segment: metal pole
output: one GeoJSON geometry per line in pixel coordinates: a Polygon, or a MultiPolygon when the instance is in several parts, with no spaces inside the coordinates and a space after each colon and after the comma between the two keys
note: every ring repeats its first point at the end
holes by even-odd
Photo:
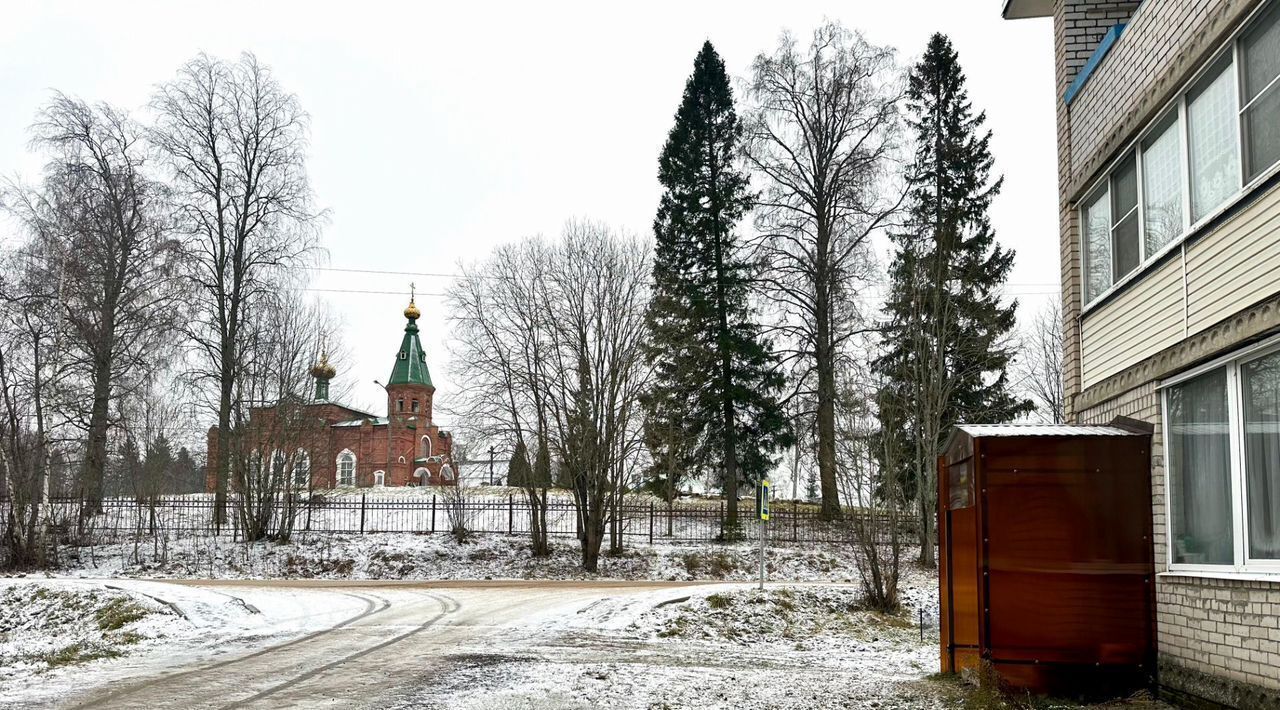
{"type": "Polygon", "coordinates": [[[759,535],[760,540],[759,553],[759,589],[764,590],[765,574],[765,546],[766,528],[767,522],[762,519],[758,521],[760,526],[759,535]]]}
{"type": "Polygon", "coordinates": [[[489,485],[491,486],[495,485],[494,472],[494,465],[495,447],[490,445],[489,450],[489,485]]]}

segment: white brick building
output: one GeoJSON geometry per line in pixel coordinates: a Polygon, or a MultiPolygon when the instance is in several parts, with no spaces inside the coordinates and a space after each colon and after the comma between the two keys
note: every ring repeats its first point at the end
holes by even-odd
{"type": "Polygon", "coordinates": [[[1096,424],[1124,415],[1156,424],[1152,464],[1161,689],[1171,698],[1195,707],[1280,708],[1280,0],[1004,0],[1005,18],[1054,18],[1065,368],[1069,419],[1096,424]]]}

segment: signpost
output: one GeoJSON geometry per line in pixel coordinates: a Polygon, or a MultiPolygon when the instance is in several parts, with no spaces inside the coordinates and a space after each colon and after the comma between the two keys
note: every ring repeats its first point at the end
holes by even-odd
{"type": "Polygon", "coordinates": [[[759,589],[763,590],[765,579],[765,554],[767,523],[769,519],[769,497],[770,481],[762,480],[758,486],[756,499],[757,517],[760,525],[759,536],[760,540],[759,557],[759,589]]]}

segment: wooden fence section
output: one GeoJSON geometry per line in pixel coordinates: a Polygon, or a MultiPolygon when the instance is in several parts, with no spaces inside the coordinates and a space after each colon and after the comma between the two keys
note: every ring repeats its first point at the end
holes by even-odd
{"type": "MultiPolygon", "coordinates": [[[[424,534],[449,532],[451,524],[444,495],[397,497],[358,495],[325,497],[298,503],[294,529],[298,532],[348,534],[375,533],[403,533],[424,534]]],[[[228,502],[228,521],[222,526],[213,525],[214,500],[209,495],[163,497],[152,503],[123,498],[105,499],[102,512],[91,519],[91,528],[98,538],[118,538],[136,533],[169,533],[179,537],[217,535],[240,537],[234,501],[228,502]]],[[[723,502],[682,502],[669,508],[664,503],[626,502],[616,508],[616,527],[626,541],[657,543],[697,543],[723,540],[726,520],[723,502]]],[[[505,498],[468,499],[460,505],[465,528],[476,533],[527,535],[530,527],[530,505],[522,495],[511,495],[505,498]]],[[[767,533],[771,541],[798,543],[838,543],[852,540],[848,524],[820,521],[817,511],[776,510],[772,511],[767,533]]],[[[576,537],[580,529],[575,505],[569,500],[548,501],[546,517],[549,537],[576,537]]],[[[79,514],[79,500],[57,499],[43,504],[42,518],[73,526],[79,514]]],[[[742,537],[753,540],[760,533],[750,501],[744,501],[739,510],[742,537]]],[[[7,506],[7,501],[0,500],[0,512],[7,506]]],[[[860,510],[846,515],[866,515],[860,510]]]]}

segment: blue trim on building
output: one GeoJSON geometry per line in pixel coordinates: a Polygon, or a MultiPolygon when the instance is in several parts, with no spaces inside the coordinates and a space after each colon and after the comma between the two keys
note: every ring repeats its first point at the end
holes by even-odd
{"type": "Polygon", "coordinates": [[[1064,94],[1064,102],[1069,106],[1093,72],[1118,39],[1127,25],[1123,23],[1119,23],[1109,29],[1100,41],[1097,47],[1064,94]]]}

